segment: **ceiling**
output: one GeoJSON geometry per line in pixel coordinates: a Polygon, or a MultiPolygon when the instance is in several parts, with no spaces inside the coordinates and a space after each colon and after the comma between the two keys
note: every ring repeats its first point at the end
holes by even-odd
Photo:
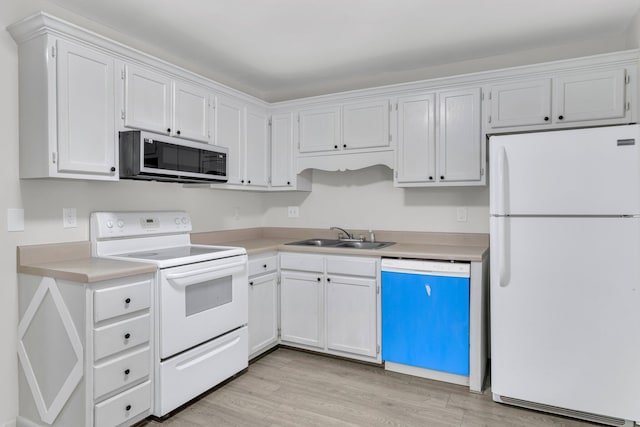
{"type": "Polygon", "coordinates": [[[408,71],[517,52],[622,35],[628,28],[640,6],[639,0],[258,0],[51,0],[55,5],[115,30],[136,47],[193,70],[213,79],[269,101],[275,101],[369,86],[401,82],[408,71]]]}

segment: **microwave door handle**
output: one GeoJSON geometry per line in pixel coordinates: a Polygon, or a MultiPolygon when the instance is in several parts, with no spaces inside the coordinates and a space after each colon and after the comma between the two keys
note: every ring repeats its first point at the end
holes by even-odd
{"type": "Polygon", "coordinates": [[[245,268],[246,262],[237,262],[232,264],[228,264],[221,266],[196,270],[180,273],[170,273],[166,275],[166,279],[181,287],[185,287],[193,284],[200,283],[205,281],[227,276],[243,271],[245,268]]]}

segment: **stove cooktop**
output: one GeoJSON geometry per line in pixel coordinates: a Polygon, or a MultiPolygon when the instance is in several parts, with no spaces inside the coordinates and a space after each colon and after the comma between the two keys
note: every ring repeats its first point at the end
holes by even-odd
{"type": "Polygon", "coordinates": [[[182,247],[177,247],[161,249],[156,249],[130,253],[118,254],[114,255],[116,256],[134,259],[149,260],[161,261],[210,254],[221,252],[230,250],[228,247],[194,246],[180,246],[182,247]]]}

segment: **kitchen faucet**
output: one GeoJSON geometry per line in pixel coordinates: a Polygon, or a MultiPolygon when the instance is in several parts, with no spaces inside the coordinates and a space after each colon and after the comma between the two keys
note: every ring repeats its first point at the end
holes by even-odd
{"type": "Polygon", "coordinates": [[[338,230],[342,232],[341,235],[340,233],[339,239],[343,239],[340,236],[344,235],[345,237],[345,239],[353,239],[353,235],[348,232],[344,229],[339,227],[332,227],[334,226],[330,227],[330,230],[338,230]]]}

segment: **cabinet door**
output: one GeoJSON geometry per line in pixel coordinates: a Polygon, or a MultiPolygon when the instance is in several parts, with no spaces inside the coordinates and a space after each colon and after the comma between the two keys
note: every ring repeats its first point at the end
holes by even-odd
{"type": "Polygon", "coordinates": [[[278,339],[277,333],[278,321],[278,304],[277,277],[276,273],[269,274],[249,279],[249,322],[248,326],[249,340],[249,354],[252,355],[276,343],[278,339]]]}
{"type": "Polygon", "coordinates": [[[284,113],[282,114],[274,114],[271,118],[272,123],[271,128],[271,185],[274,187],[287,187],[295,184],[295,178],[293,160],[293,118],[291,113],[284,113]]]}
{"type": "Polygon", "coordinates": [[[490,101],[491,109],[489,119],[490,128],[496,128],[520,126],[551,124],[551,79],[547,78],[495,85],[490,88],[490,101]]]}
{"type": "Polygon", "coordinates": [[[244,139],[244,106],[240,101],[224,96],[218,96],[216,109],[216,134],[215,138],[216,144],[228,148],[228,155],[227,159],[228,171],[228,184],[241,184],[243,179],[242,175],[244,168],[243,150],[242,143],[244,139]]]}
{"type": "Polygon", "coordinates": [[[389,107],[390,105],[388,100],[378,101],[344,105],[342,118],[343,124],[343,148],[348,150],[355,149],[387,147],[390,145],[389,128],[389,107]]]}
{"type": "Polygon", "coordinates": [[[568,75],[556,78],[554,82],[555,87],[554,94],[555,115],[554,120],[559,123],[581,121],[607,119],[624,118],[626,113],[625,98],[625,79],[626,75],[624,69],[568,75]]]}
{"type": "Polygon", "coordinates": [[[174,81],[174,106],[173,111],[174,115],[173,122],[172,135],[180,137],[190,139],[202,142],[209,142],[209,92],[204,88],[193,85],[180,81],[174,81]]]}
{"type": "Polygon", "coordinates": [[[399,185],[411,183],[435,182],[435,93],[427,93],[422,95],[400,98],[398,102],[398,135],[396,182],[399,185]]]}
{"type": "Polygon", "coordinates": [[[304,153],[340,150],[341,146],[341,127],[340,106],[301,111],[299,114],[299,152],[304,153]]]}
{"type": "Polygon", "coordinates": [[[171,89],[172,81],[168,76],[131,65],[126,65],[124,126],[135,129],[140,129],[162,133],[171,133],[171,89]]]}
{"type": "Polygon", "coordinates": [[[269,179],[269,130],[268,117],[265,112],[248,108],[246,114],[246,145],[245,158],[246,162],[245,181],[245,185],[267,187],[269,179]]]}
{"type": "Polygon", "coordinates": [[[438,172],[437,177],[440,182],[444,181],[449,182],[477,181],[481,180],[481,154],[482,150],[481,131],[481,92],[480,88],[446,91],[439,93],[439,123],[437,136],[438,142],[438,172]]]}
{"type": "Polygon", "coordinates": [[[115,102],[114,83],[114,62],[113,58],[93,50],[58,39],[57,44],[57,99],[58,149],[58,172],[85,173],[117,177],[115,160],[116,146],[114,102],[115,102]]]}
{"type": "Polygon", "coordinates": [[[377,283],[375,279],[367,278],[359,278],[335,275],[328,275],[326,280],[327,286],[327,348],[333,350],[373,357],[377,355],[377,310],[376,299],[377,283]]]}
{"type": "Polygon", "coordinates": [[[323,281],[321,273],[313,273],[281,271],[281,340],[324,349],[324,314],[323,281]]]}

